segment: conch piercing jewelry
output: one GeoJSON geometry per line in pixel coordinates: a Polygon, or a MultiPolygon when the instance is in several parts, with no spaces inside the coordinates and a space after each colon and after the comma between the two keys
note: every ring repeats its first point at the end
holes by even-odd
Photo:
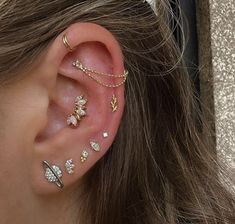
{"type": "Polygon", "coordinates": [[[65,34],[64,34],[62,39],[63,41],[63,43],[67,49],[71,52],[73,51],[73,50],[68,41],[67,35],[65,34]]]}
{"type": "Polygon", "coordinates": [[[94,151],[99,152],[100,150],[100,146],[97,142],[91,141],[90,144],[91,147],[94,151]]]}
{"type": "Polygon", "coordinates": [[[60,166],[54,165],[50,165],[47,161],[43,161],[43,166],[45,170],[45,176],[48,182],[51,183],[55,183],[59,188],[63,188],[64,186],[64,185],[61,179],[62,175],[62,172],[60,168],[58,167],[60,166]]]}
{"type": "Polygon", "coordinates": [[[115,75],[106,73],[99,72],[95,70],[86,67],[78,60],[77,60],[73,62],[72,65],[79,70],[80,70],[86,75],[92,79],[99,84],[105,87],[112,88],[116,88],[124,84],[126,81],[128,75],[128,71],[126,70],[124,70],[124,73],[119,75],[115,75]],[[109,84],[105,83],[96,77],[97,76],[103,76],[112,78],[116,78],[118,79],[122,78],[122,81],[116,84],[109,84]]]}
{"type": "Polygon", "coordinates": [[[72,126],[77,127],[78,124],[82,117],[86,116],[86,109],[85,104],[86,106],[87,101],[83,96],[80,96],[76,97],[75,101],[75,105],[74,112],[68,116],[67,120],[67,124],[72,126]]]}
{"type": "Polygon", "coordinates": [[[67,173],[69,174],[73,174],[74,172],[75,165],[74,164],[72,159],[70,159],[66,161],[65,164],[65,168],[67,173]]]}
{"type": "Polygon", "coordinates": [[[112,108],[112,112],[116,112],[118,108],[118,103],[117,99],[115,95],[113,95],[112,98],[111,103],[110,103],[112,108]]]}
{"type": "Polygon", "coordinates": [[[87,159],[89,155],[89,153],[85,150],[83,150],[83,151],[80,158],[82,163],[84,163],[87,159]]]}

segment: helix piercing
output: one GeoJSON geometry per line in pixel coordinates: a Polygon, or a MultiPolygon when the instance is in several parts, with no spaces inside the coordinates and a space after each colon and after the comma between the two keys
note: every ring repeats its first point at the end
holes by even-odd
{"type": "Polygon", "coordinates": [[[89,155],[89,153],[85,150],[83,150],[81,154],[81,157],[80,158],[82,163],[84,163],[87,159],[89,155]]]}
{"type": "Polygon", "coordinates": [[[77,97],[76,97],[75,101],[75,105],[74,112],[68,116],[67,120],[67,124],[69,125],[73,125],[75,127],[77,126],[79,122],[82,118],[82,117],[86,116],[86,109],[85,104],[86,106],[87,101],[83,96],[79,96],[77,97]]]}
{"type": "Polygon", "coordinates": [[[112,88],[116,88],[122,85],[126,82],[128,74],[128,71],[126,70],[125,69],[123,74],[118,74],[116,75],[107,73],[99,72],[98,71],[85,67],[77,58],[77,60],[72,63],[72,64],[76,69],[80,70],[86,75],[92,79],[99,84],[105,87],[112,88]],[[95,76],[100,76],[117,79],[121,79],[123,80],[116,84],[109,84],[102,81],[95,76]]]}
{"type": "Polygon", "coordinates": [[[63,188],[64,186],[64,185],[61,179],[62,175],[62,172],[59,166],[55,165],[50,165],[47,161],[43,161],[43,166],[45,170],[45,176],[48,182],[51,183],[55,183],[59,188],[63,188]]]}
{"type": "Polygon", "coordinates": [[[73,51],[73,49],[69,43],[68,39],[66,34],[64,34],[62,39],[63,41],[63,43],[67,49],[71,52],[73,51]]]}
{"type": "Polygon", "coordinates": [[[73,174],[74,172],[75,165],[74,164],[72,159],[70,159],[66,161],[65,164],[65,168],[67,173],[69,174],[73,174]]]}

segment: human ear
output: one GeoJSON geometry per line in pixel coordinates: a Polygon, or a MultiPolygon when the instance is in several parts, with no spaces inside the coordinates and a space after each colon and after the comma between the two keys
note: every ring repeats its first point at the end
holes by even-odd
{"type": "Polygon", "coordinates": [[[97,161],[103,157],[114,141],[122,116],[124,108],[124,83],[126,75],[124,67],[122,51],[115,37],[106,29],[98,25],[90,23],[75,23],[63,32],[52,42],[47,51],[43,54],[37,67],[40,74],[45,74],[45,82],[48,86],[48,107],[45,111],[46,125],[38,134],[35,140],[32,167],[31,181],[34,190],[41,194],[50,193],[59,190],[60,184],[53,182],[49,182],[45,176],[45,172],[50,173],[55,165],[61,170],[62,176],[60,179],[65,188],[80,182],[82,178],[94,165],[97,161]],[[86,113],[77,120],[77,126],[67,124],[67,119],[70,114],[74,114],[74,109],[76,108],[75,101],[79,95],[83,105],[77,105],[77,109],[83,109],[86,113]],[[71,161],[73,166],[70,170],[65,167],[66,160],[69,166],[71,161]],[[75,62],[77,59],[81,62],[83,67],[76,66],[75,62]],[[98,72],[91,77],[92,73],[90,69],[98,72]],[[89,70],[83,70],[84,67],[89,70]],[[99,151],[97,147],[99,144],[99,151]]]}

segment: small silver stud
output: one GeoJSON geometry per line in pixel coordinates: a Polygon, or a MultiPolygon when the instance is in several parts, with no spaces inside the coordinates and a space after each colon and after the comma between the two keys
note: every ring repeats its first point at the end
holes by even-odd
{"type": "Polygon", "coordinates": [[[103,138],[108,138],[108,136],[109,136],[107,132],[104,132],[103,134],[103,138]]]}

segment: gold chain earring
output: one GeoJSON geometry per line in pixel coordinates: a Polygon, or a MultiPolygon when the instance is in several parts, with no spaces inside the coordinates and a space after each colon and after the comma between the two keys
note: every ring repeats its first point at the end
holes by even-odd
{"type": "Polygon", "coordinates": [[[112,88],[116,88],[122,85],[126,82],[128,74],[128,71],[126,70],[125,69],[123,74],[115,75],[107,73],[99,72],[95,70],[86,67],[78,60],[77,60],[73,62],[72,65],[79,70],[80,70],[86,75],[92,79],[99,84],[105,87],[112,88]],[[116,84],[109,84],[105,83],[97,78],[96,75],[99,76],[109,77],[113,78],[118,79],[122,78],[122,81],[116,84]]]}

